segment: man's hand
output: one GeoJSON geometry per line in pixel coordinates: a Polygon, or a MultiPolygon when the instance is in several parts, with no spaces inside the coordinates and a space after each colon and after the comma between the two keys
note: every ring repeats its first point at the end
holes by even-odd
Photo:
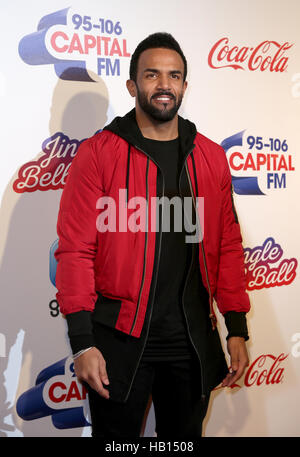
{"type": "Polygon", "coordinates": [[[109,381],[106,370],[106,363],[101,352],[97,348],[93,347],[78,357],[74,361],[74,367],[75,373],[79,381],[83,381],[88,383],[90,387],[100,394],[102,396],[107,399],[109,398],[109,394],[108,390],[103,387],[103,384],[108,385],[109,381]]]}
{"type": "Polygon", "coordinates": [[[227,342],[227,347],[231,360],[231,365],[230,370],[226,377],[222,383],[222,387],[229,387],[237,381],[243,374],[246,368],[249,364],[249,360],[244,338],[242,337],[230,337],[227,342]]]}

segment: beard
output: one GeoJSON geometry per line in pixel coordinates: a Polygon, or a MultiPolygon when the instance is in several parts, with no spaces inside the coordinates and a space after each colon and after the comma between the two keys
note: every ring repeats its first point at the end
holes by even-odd
{"type": "Polygon", "coordinates": [[[149,102],[145,93],[139,90],[137,85],[137,99],[142,110],[150,116],[154,120],[160,122],[166,122],[170,121],[174,118],[178,111],[181,105],[183,97],[183,93],[182,91],[177,100],[171,92],[165,91],[161,91],[154,94],[151,98],[149,102]],[[151,103],[152,98],[160,96],[164,96],[162,95],[170,96],[174,102],[172,106],[168,108],[168,104],[163,104],[162,108],[158,108],[151,103]]]}

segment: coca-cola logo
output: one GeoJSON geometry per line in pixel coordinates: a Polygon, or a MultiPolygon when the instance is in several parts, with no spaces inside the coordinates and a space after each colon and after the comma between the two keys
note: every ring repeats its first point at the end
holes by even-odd
{"type": "Polygon", "coordinates": [[[264,354],[257,357],[249,367],[247,371],[244,379],[244,383],[246,387],[250,387],[255,385],[258,386],[263,385],[278,384],[282,383],[284,376],[284,368],[281,363],[288,357],[288,354],[281,353],[278,357],[271,354],[264,354]]]}
{"type": "Polygon", "coordinates": [[[294,45],[287,42],[281,44],[276,41],[266,40],[260,43],[255,47],[231,45],[230,46],[228,37],[223,37],[216,42],[212,47],[208,56],[208,63],[210,67],[214,69],[225,68],[229,68],[254,71],[258,70],[262,71],[279,72],[283,72],[287,69],[288,63],[288,58],[285,53],[294,45]]]}
{"type": "MultiPolygon", "coordinates": [[[[283,381],[285,372],[285,368],[283,365],[284,361],[288,358],[288,354],[281,353],[281,354],[277,356],[270,354],[263,354],[257,357],[249,366],[246,372],[243,383],[247,387],[251,387],[264,385],[267,386],[281,384],[283,381]]],[[[239,383],[235,383],[230,386],[230,388],[240,388],[242,387],[239,383]]],[[[218,386],[213,390],[218,390],[222,388],[222,386],[218,386]]]]}
{"type": "Polygon", "coordinates": [[[282,259],[283,254],[283,250],[281,246],[275,242],[274,238],[268,237],[261,246],[257,246],[253,248],[244,248],[247,289],[250,290],[274,287],[288,285],[295,279],[298,262],[295,258],[287,259],[282,259]]]}

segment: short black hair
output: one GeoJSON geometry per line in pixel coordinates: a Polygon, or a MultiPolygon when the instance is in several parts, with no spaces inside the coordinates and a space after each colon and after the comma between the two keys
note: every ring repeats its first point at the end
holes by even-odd
{"type": "Polygon", "coordinates": [[[187,62],[184,54],[178,42],[174,38],[171,34],[163,32],[159,32],[150,35],[139,43],[131,57],[129,73],[130,79],[136,82],[138,62],[140,56],[142,52],[148,49],[159,48],[164,48],[173,50],[177,52],[181,57],[183,61],[184,65],[184,72],[183,79],[186,80],[187,70],[187,62]]]}

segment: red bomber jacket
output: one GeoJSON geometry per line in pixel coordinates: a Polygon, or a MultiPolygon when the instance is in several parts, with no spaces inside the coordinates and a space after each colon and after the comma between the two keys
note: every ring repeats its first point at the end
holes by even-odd
{"type": "MultiPolygon", "coordinates": [[[[108,126],[101,132],[82,142],[73,161],[61,200],[58,222],[59,245],[55,255],[58,261],[56,278],[57,296],[61,313],[67,315],[84,311],[92,312],[99,293],[110,301],[106,311],[108,315],[113,314],[113,326],[120,331],[138,338],[141,334],[147,308],[151,282],[155,264],[155,246],[158,241],[158,233],[150,229],[155,217],[150,204],[145,206],[144,220],[147,225],[143,231],[128,229],[135,210],[129,203],[132,197],[142,197],[147,203],[157,196],[157,165],[139,145],[126,129],[118,131],[108,126]],[[104,231],[100,224],[105,222],[104,211],[110,228],[104,231]]],[[[196,197],[204,197],[204,213],[200,223],[204,235],[199,240],[199,264],[203,283],[209,293],[211,322],[215,328],[214,300],[222,314],[233,312],[243,314],[249,312],[250,304],[246,289],[244,258],[240,228],[234,209],[232,194],[231,176],[224,150],[217,144],[196,131],[183,146],[185,150],[184,170],[195,202],[196,197]]],[[[179,127],[190,122],[179,117],[179,127]]]]}

